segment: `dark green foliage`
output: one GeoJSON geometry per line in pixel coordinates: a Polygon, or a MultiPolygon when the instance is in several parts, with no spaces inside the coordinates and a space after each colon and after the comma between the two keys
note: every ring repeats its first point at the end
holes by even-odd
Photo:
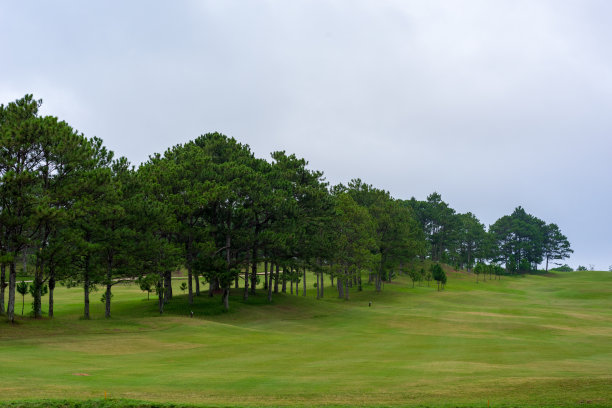
{"type": "Polygon", "coordinates": [[[588,270],[587,267],[580,265],[579,265],[576,270],[579,271],[586,271],[588,270]]]}
{"type": "Polygon", "coordinates": [[[517,207],[511,215],[500,218],[490,227],[491,240],[493,244],[489,258],[506,265],[506,271],[510,273],[535,271],[540,263],[545,260],[547,269],[549,260],[567,258],[572,251],[568,241],[555,224],[548,225],[540,219],[527,213],[522,207],[517,207]]]}
{"type": "Polygon", "coordinates": [[[436,263],[431,265],[430,270],[432,278],[437,282],[438,287],[438,291],[440,291],[441,287],[444,289],[444,286],[447,280],[446,274],[439,263],[436,263]]]}
{"type": "Polygon", "coordinates": [[[125,158],[115,159],[98,138],[87,139],[56,118],[37,115],[41,103],[30,95],[0,108],[0,262],[3,266],[0,300],[4,300],[4,287],[9,289],[8,319],[13,321],[18,256],[28,252],[33,278],[32,290],[34,317],[41,317],[41,297],[49,292],[49,316],[53,317],[53,292],[57,281],[84,288],[84,318],[89,318],[89,293],[97,287],[104,286],[105,317],[110,317],[113,285],[137,279],[143,291],[157,293],[160,314],[172,298],[171,271],[185,267],[189,276],[180,289],[188,292],[190,305],[200,293],[201,277],[208,283],[210,297],[221,292],[224,309],[229,311],[230,287],[242,276],[244,284],[243,300],[254,294],[259,281],[258,270],[264,263],[268,303],[278,289],[280,281],[306,296],[306,270],[316,273],[317,298],[323,297],[323,275],[329,274],[335,279],[340,296],[348,299],[351,286],[363,290],[362,275],[366,274],[379,292],[383,281],[390,281],[407,269],[413,283],[434,279],[442,289],[447,279],[439,264],[426,271],[412,267],[419,258],[475,270],[477,276],[500,275],[499,266],[485,265],[486,260],[503,264],[510,273],[536,270],[538,263],[566,259],[572,251],[568,241],[555,224],[548,224],[518,208],[510,215],[502,217],[487,231],[473,213],[458,214],[435,191],[424,201],[394,199],[389,193],[356,179],[330,189],[321,172],[309,169],[307,160],[279,151],[271,153],[271,161],[256,158],[248,146],[219,133],[209,133],[153,156],[136,170],[125,158]]]}

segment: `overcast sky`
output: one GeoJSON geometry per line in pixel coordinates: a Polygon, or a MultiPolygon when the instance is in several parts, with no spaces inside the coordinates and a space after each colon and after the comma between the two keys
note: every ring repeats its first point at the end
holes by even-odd
{"type": "Polygon", "coordinates": [[[322,170],[332,184],[359,178],[400,198],[422,199],[435,190],[458,212],[472,211],[487,226],[520,205],[533,215],[560,226],[576,251],[568,263],[575,268],[580,264],[607,270],[612,258],[612,1],[404,1],[224,1],[42,1],[0,2],[0,103],[7,103],[30,93],[44,100],[43,113],[58,116],[89,137],[99,136],[111,150],[138,165],[151,154],[216,130],[249,145],[258,157],[268,158],[271,151],[283,150],[308,160],[312,169],[322,170]]]}

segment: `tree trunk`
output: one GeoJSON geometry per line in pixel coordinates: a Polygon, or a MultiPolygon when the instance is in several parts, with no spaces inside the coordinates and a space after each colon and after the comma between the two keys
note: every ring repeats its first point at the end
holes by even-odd
{"type": "MultiPolygon", "coordinates": [[[[222,299],[225,310],[229,312],[229,292],[231,284],[229,278],[222,279],[221,285],[223,290],[222,293],[222,299]]],[[[231,237],[228,232],[226,235],[226,265],[228,276],[231,269],[231,237]]],[[[212,287],[212,282],[208,285],[212,287]]],[[[230,221],[227,222],[230,223],[230,221]]]]}
{"type": "Polygon", "coordinates": [[[321,283],[321,289],[320,287],[321,298],[324,298],[324,285],[325,287],[324,280],[324,273],[322,272],[320,273],[321,277],[320,281],[321,283]]]}
{"type": "Polygon", "coordinates": [[[27,248],[24,248],[22,252],[22,260],[23,266],[22,275],[27,275],[27,248]]]}
{"type": "Polygon", "coordinates": [[[344,297],[343,288],[343,284],[339,276],[336,280],[336,285],[338,292],[338,298],[340,298],[340,299],[344,297]]]}
{"type": "MultiPolygon", "coordinates": [[[[267,257],[264,262],[264,290],[267,290],[268,288],[268,262],[267,257]]],[[[264,255],[265,257],[265,254],[264,255]]]]}
{"type": "Polygon", "coordinates": [[[105,317],[110,319],[111,315],[111,307],[112,285],[112,270],[110,266],[110,264],[107,269],[106,284],[105,308],[105,317]]]}
{"type": "Polygon", "coordinates": [[[334,277],[332,273],[330,273],[330,276],[331,286],[334,287],[334,277]]]}
{"type": "Polygon", "coordinates": [[[280,267],[278,263],[275,265],[276,269],[274,287],[274,293],[278,293],[279,284],[280,272],[280,267]]]}
{"type": "Polygon", "coordinates": [[[351,281],[352,280],[350,276],[346,270],[345,273],[345,280],[344,278],[345,284],[344,300],[349,300],[349,281],[351,281]]]}
{"type": "Polygon", "coordinates": [[[293,272],[293,268],[291,268],[290,271],[290,294],[293,295],[293,285],[294,281],[293,272]]]}
{"type": "Polygon", "coordinates": [[[307,286],[306,281],[306,268],[304,265],[303,274],[303,291],[302,296],[305,297],[306,295],[306,290],[307,286]]]}
{"type": "Polygon", "coordinates": [[[199,277],[200,277],[198,273],[196,273],[198,272],[194,273],[195,287],[196,293],[195,291],[196,296],[200,296],[200,284],[199,277]]]}
{"type": "MultiPolygon", "coordinates": [[[[268,302],[271,302],[272,300],[272,278],[273,274],[272,272],[273,268],[273,264],[271,262],[270,264],[270,278],[268,282],[267,281],[267,286],[268,302]]],[[[266,261],[266,265],[267,267],[267,263],[266,261]]]]}
{"type": "Polygon", "coordinates": [[[358,291],[362,291],[363,290],[362,285],[362,281],[361,270],[358,274],[358,291]]]}
{"type": "Polygon", "coordinates": [[[244,274],[244,279],[245,283],[243,297],[244,300],[248,300],[249,294],[249,262],[247,262],[244,274]]]}
{"type": "Polygon", "coordinates": [[[0,266],[0,315],[3,315],[5,312],[5,290],[7,285],[6,282],[5,270],[7,268],[3,262],[0,266]]]}
{"type": "Polygon", "coordinates": [[[84,290],[84,319],[90,319],[90,303],[89,299],[90,287],[90,281],[89,270],[90,258],[88,254],[85,259],[84,278],[83,286],[84,290]]]}
{"type": "Polygon", "coordinates": [[[254,295],[255,295],[256,291],[257,279],[257,261],[258,263],[257,255],[258,255],[256,246],[254,246],[252,252],[252,267],[251,282],[250,293],[254,295]]]}
{"type": "Polygon", "coordinates": [[[191,266],[192,265],[188,264],[188,297],[190,306],[192,303],[193,305],[193,293],[192,274],[191,266]]]}
{"type": "Polygon", "coordinates": [[[282,293],[286,293],[286,291],[287,283],[286,285],[287,280],[287,276],[286,268],[283,268],[282,277],[282,293]]]}
{"type": "Polygon", "coordinates": [[[224,288],[223,291],[222,300],[223,298],[223,304],[226,311],[229,311],[229,288],[224,288]]]}
{"type": "Polygon", "coordinates": [[[317,271],[316,275],[317,295],[316,299],[320,299],[320,275],[317,271]]]}
{"type": "Polygon", "coordinates": [[[158,287],[158,307],[160,315],[162,315],[164,310],[164,305],[167,300],[165,299],[169,290],[165,286],[167,285],[167,281],[168,271],[164,272],[160,271],[159,274],[159,282],[157,283],[158,287]]]}
{"type": "Polygon", "coordinates": [[[49,295],[48,316],[49,318],[53,318],[54,314],[54,289],[56,284],[55,279],[55,271],[51,268],[49,272],[49,295]]]}
{"type": "Polygon", "coordinates": [[[42,317],[42,303],[41,299],[43,282],[44,264],[41,260],[36,267],[33,282],[33,288],[34,286],[33,295],[33,305],[34,317],[38,318],[42,317]]]}
{"type": "MultiPolygon", "coordinates": [[[[164,303],[166,303],[170,300],[171,300],[173,296],[172,285],[172,272],[173,271],[169,270],[163,273],[164,284],[164,288],[165,292],[163,298],[164,303]]],[[[161,275],[160,278],[161,280],[161,275]]]]}

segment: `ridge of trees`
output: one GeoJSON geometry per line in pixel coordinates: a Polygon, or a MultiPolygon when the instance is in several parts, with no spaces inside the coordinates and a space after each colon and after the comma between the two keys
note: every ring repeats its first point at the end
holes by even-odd
{"type": "Polygon", "coordinates": [[[42,317],[41,299],[48,287],[49,303],[48,317],[53,317],[53,295],[57,282],[83,287],[83,318],[89,318],[90,293],[97,287],[104,288],[105,317],[111,317],[112,286],[127,280],[137,280],[148,293],[155,287],[160,314],[172,298],[171,271],[184,267],[187,271],[187,291],[190,304],[196,296],[220,296],[225,309],[229,309],[229,292],[242,284],[244,300],[255,293],[262,263],[265,289],[269,302],[277,292],[307,293],[307,270],[315,273],[318,299],[324,296],[323,278],[334,280],[338,296],[349,300],[352,287],[362,291],[362,273],[378,292],[400,272],[409,272],[412,279],[434,279],[442,289],[447,277],[439,267],[416,273],[411,265],[414,260],[427,258],[470,270],[486,261],[509,273],[532,270],[539,265],[567,258],[573,250],[556,224],[547,224],[519,207],[510,215],[502,217],[487,229],[472,213],[458,214],[435,192],[424,201],[394,199],[389,193],[355,178],[346,185],[329,186],[320,171],[308,169],[308,161],[282,151],[273,152],[269,161],[255,157],[248,146],[219,133],[209,133],[151,156],[136,169],[123,157],[116,158],[97,137],[89,139],[55,117],[38,115],[42,101],[28,96],[0,107],[0,312],[14,321],[18,259],[29,257],[33,265],[33,316],[42,317]],[[200,278],[208,282],[208,293],[202,293],[200,278]]]}

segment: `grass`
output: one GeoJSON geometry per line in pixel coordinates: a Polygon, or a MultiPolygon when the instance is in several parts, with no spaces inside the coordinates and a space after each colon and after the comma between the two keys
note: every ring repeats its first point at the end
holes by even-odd
{"type": "Polygon", "coordinates": [[[13,407],[66,407],[165,406],[161,404],[213,406],[477,406],[481,407],[612,406],[612,272],[553,273],[548,276],[523,276],[476,283],[474,274],[450,273],[446,290],[438,293],[433,285],[413,288],[408,278],[401,277],[377,295],[369,285],[361,292],[353,291],[348,302],[339,299],[327,280],[326,299],[316,301],[311,277],[307,296],[275,295],[273,304],[269,305],[262,291],[244,303],[239,290],[230,298],[231,312],[223,314],[219,298],[198,297],[191,307],[178,288],[181,280],[174,280],[176,298],[167,306],[165,316],[157,315],[155,299],[148,300],[136,285],[119,285],[114,289],[112,319],[103,319],[102,290],[92,294],[92,321],[81,320],[82,292],[78,289],[57,288],[54,320],[22,318],[16,325],[0,324],[0,403],[13,407]],[[191,309],[196,317],[187,317],[191,309]]]}

